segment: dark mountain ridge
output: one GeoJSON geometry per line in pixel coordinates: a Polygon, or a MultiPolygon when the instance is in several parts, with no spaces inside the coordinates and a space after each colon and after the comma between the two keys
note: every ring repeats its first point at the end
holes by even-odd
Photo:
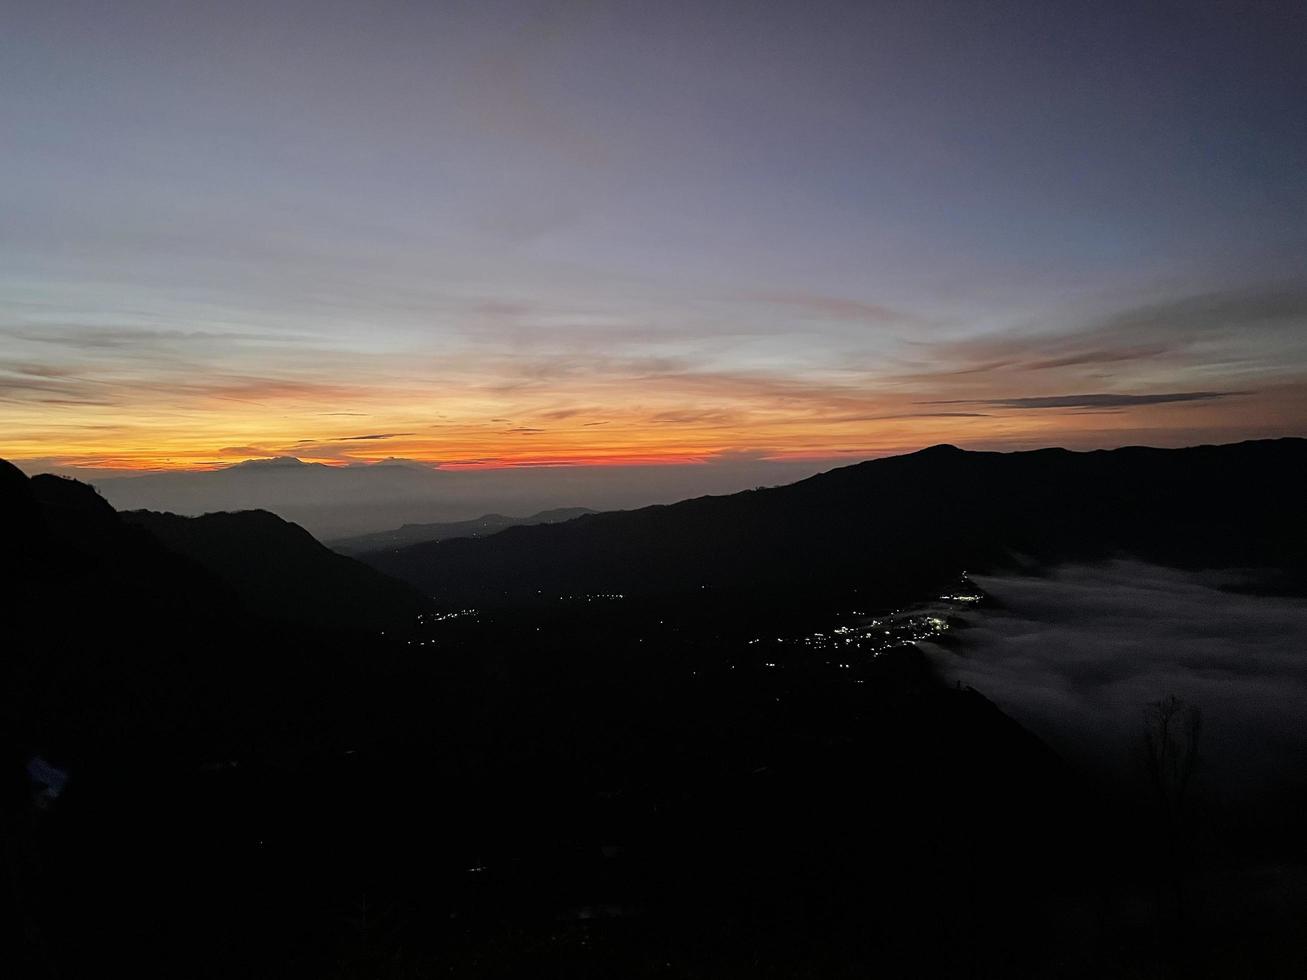
{"type": "Polygon", "coordinates": [[[82,757],[113,753],[118,746],[168,732],[159,750],[194,751],[273,716],[264,701],[318,688],[341,656],[354,656],[383,629],[403,633],[426,605],[410,588],[323,547],[304,531],[268,513],[221,514],[195,520],[160,514],[120,515],[90,485],[48,474],[30,478],[0,460],[0,570],[5,586],[0,602],[5,641],[0,666],[0,739],[82,757]]]}
{"type": "Polygon", "coordinates": [[[54,623],[38,623],[43,616],[60,622],[64,609],[85,611],[93,606],[112,622],[123,616],[161,628],[180,618],[193,624],[219,617],[229,622],[244,620],[372,631],[388,627],[401,628],[426,607],[423,598],[409,587],[322,546],[302,528],[262,511],[214,514],[193,519],[152,512],[118,513],[94,488],[77,480],[51,475],[27,477],[9,463],[0,460],[0,525],[6,544],[0,566],[10,584],[14,623],[31,622],[48,631],[54,623]]]}
{"type": "Polygon", "coordinates": [[[1104,558],[1120,553],[1193,567],[1260,566],[1280,569],[1295,583],[1303,580],[1307,525],[1300,517],[1300,493],[1307,470],[1307,439],[1280,439],[1178,449],[1129,448],[1089,452],[1048,449],[1016,453],[972,452],[945,445],[839,468],[787,486],[692,499],[673,505],[590,515],[562,524],[511,528],[488,538],[451,540],[360,556],[374,566],[442,599],[488,601],[520,599],[540,591],[675,594],[704,588],[741,591],[812,590],[855,582],[874,588],[887,597],[911,594],[949,580],[961,570],[994,567],[1020,560],[1049,561],[1104,558]]]}
{"type": "Polygon", "coordinates": [[[142,528],[170,550],[191,559],[223,581],[250,609],[265,616],[313,626],[377,630],[401,627],[414,619],[426,607],[420,595],[401,583],[325,547],[301,527],[264,510],[213,513],[193,518],[151,511],[124,512],[120,518],[130,526],[142,528]]]}
{"type": "MultiPolygon", "coordinates": [[[[1169,879],[1152,803],[1098,790],[979,693],[940,682],[915,646],[832,661],[818,650],[751,647],[711,591],[620,602],[558,602],[438,619],[413,639],[276,622],[251,611],[252,593],[320,574],[343,586],[353,565],[272,514],[120,515],[85,484],[0,468],[1,561],[17,576],[0,670],[0,762],[8,887],[0,890],[1,936],[25,957],[14,975],[99,976],[105,963],[130,964],[133,976],[811,976],[996,977],[1162,975],[1180,930],[1163,915],[1137,917],[1169,879]],[[25,767],[36,757],[68,773],[68,790],[46,810],[34,803],[25,767]]],[[[558,591],[593,574],[626,575],[647,591],[740,581],[812,589],[858,575],[904,592],[919,574],[994,549],[990,514],[1031,554],[1134,545],[1202,559],[1302,557],[1296,499],[1303,447],[1298,442],[1169,454],[1126,452],[1107,468],[1078,454],[972,454],[946,448],[840,470],[790,487],[508,531],[429,547],[434,553],[527,559],[537,587],[558,591]],[[1216,500],[1245,510],[1220,521],[1202,509],[1216,500]],[[1148,525],[1164,512],[1179,530],[1148,525]],[[1097,500],[1087,517],[1067,508],[1097,500]],[[1088,540],[1110,522],[1112,539],[1088,540]]],[[[1294,976],[1300,929],[1270,943],[1239,919],[1190,957],[1198,965],[1223,948],[1271,949],[1258,976],[1294,976]]],[[[1223,878],[1199,894],[1254,908],[1247,922],[1277,921],[1250,905],[1266,888],[1235,889],[1223,878]]],[[[1298,851],[1257,839],[1257,868],[1298,851]]],[[[788,608],[773,602],[747,628],[769,628],[788,608]]],[[[1286,840],[1299,847],[1297,811],[1285,809],[1286,840]]],[[[1295,906],[1277,898],[1269,910],[1288,921],[1295,906]]],[[[481,557],[463,567],[485,579],[481,557]]]]}
{"type": "Polygon", "coordinates": [[[431,523],[409,523],[395,529],[327,541],[327,545],[338,553],[354,556],[368,552],[405,547],[410,545],[464,537],[484,537],[514,526],[563,522],[595,512],[585,507],[568,507],[542,511],[526,517],[513,517],[495,513],[486,514],[474,519],[463,521],[431,523]]]}

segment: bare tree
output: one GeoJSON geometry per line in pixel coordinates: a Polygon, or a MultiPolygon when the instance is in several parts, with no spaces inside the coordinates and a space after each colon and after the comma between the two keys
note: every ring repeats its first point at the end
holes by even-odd
{"type": "Polygon", "coordinates": [[[1169,887],[1173,897],[1177,923],[1183,923],[1185,916],[1183,880],[1191,831],[1191,783],[1197,767],[1202,721],[1199,709],[1173,695],[1145,707],[1144,764],[1157,799],[1163,863],[1159,877],[1159,919],[1161,915],[1161,897],[1162,881],[1169,887]]]}

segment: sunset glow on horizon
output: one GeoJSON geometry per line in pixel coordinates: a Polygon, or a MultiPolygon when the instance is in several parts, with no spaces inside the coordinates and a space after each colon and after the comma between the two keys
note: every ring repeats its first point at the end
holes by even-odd
{"type": "Polygon", "coordinates": [[[1123,5],[1044,19],[1041,5],[757,5],[387,4],[384,18],[343,3],[171,7],[136,1],[108,6],[31,5],[0,38],[0,119],[9,135],[0,200],[0,455],[30,469],[201,469],[282,456],[342,466],[398,459],[450,468],[701,463],[733,458],[846,461],[948,442],[975,449],[1194,444],[1307,433],[1307,129],[1299,100],[1307,82],[1297,44],[1276,23],[1210,10],[1177,19],[1123,5]]]}

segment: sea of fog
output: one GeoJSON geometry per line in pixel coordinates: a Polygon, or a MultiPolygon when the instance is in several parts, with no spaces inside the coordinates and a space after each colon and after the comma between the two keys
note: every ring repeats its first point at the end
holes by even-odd
{"type": "Polygon", "coordinates": [[[971,576],[992,600],[961,614],[966,626],[949,632],[949,643],[922,645],[946,679],[972,686],[1070,760],[1120,773],[1137,761],[1147,704],[1175,695],[1202,712],[1199,781],[1223,790],[1254,793],[1302,780],[1307,772],[1307,599],[1249,594],[1250,577],[1236,573],[1196,573],[1126,561],[1090,566],[1063,566],[1047,576],[971,576]]]}

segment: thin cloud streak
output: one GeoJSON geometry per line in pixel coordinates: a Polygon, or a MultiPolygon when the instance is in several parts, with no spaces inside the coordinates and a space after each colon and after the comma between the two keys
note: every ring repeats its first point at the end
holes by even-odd
{"type": "Polygon", "coordinates": [[[1208,295],[1173,302],[1185,322],[1206,318],[1201,350],[1176,331],[1149,338],[1141,325],[1165,319],[1156,305],[1138,307],[1069,332],[1023,335],[1014,328],[985,336],[895,339],[893,328],[869,324],[871,342],[899,344],[893,358],[777,363],[768,355],[751,366],[712,339],[688,346],[684,331],[662,339],[616,339],[599,354],[575,347],[568,331],[518,347],[501,334],[438,354],[411,340],[393,350],[345,350],[325,338],[278,345],[251,331],[233,338],[218,331],[163,331],[163,341],[132,341],[157,333],[109,328],[105,345],[22,343],[0,372],[0,415],[6,423],[0,455],[118,462],[124,466],[201,466],[233,457],[221,447],[256,446],[338,463],[376,459],[368,445],[385,441],[388,453],[424,460],[494,460],[493,465],[697,458],[743,445],[767,444],[777,458],[848,457],[950,442],[982,449],[1056,444],[1091,447],[1149,440],[1169,445],[1298,432],[1307,424],[1307,368],[1279,345],[1286,336],[1277,319],[1300,309],[1281,285],[1224,299],[1208,295]],[[339,431],[340,419],[367,418],[367,428],[339,431]],[[1167,378],[1205,381],[1204,387],[1161,386],[1167,378]],[[1113,389],[1078,386],[1104,380],[1109,367],[1113,389]],[[329,416],[335,431],[320,431],[329,416]]]}
{"type": "Polygon", "coordinates": [[[1095,408],[1127,407],[1170,403],[1215,400],[1243,393],[1239,392],[1172,392],[1168,393],[1133,394],[1093,394],[1042,396],[996,399],[931,401],[923,404],[978,404],[1001,408],[1024,409],[1095,408]]]}

